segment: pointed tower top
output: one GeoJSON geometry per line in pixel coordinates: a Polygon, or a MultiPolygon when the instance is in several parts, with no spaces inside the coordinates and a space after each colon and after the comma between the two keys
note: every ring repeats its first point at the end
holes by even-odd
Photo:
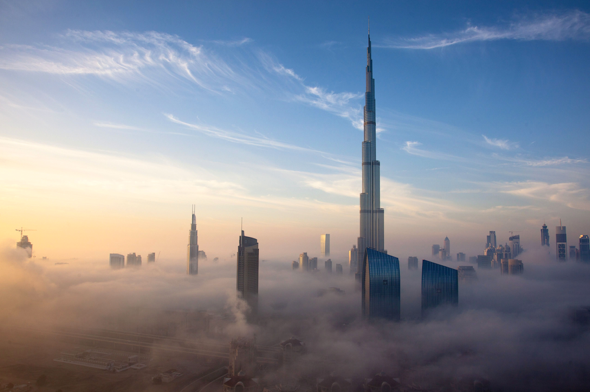
{"type": "Polygon", "coordinates": [[[368,18],[368,34],[370,37],[370,15],[368,18]]]}

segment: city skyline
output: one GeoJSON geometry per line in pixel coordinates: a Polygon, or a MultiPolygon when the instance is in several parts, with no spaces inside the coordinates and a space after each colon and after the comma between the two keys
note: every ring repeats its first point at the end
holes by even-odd
{"type": "MultiPolygon", "coordinates": [[[[13,243],[15,227],[24,225],[38,230],[31,238],[38,256],[73,258],[83,249],[88,257],[103,257],[114,249],[157,249],[164,258],[184,258],[185,206],[196,202],[201,241],[209,254],[228,258],[241,215],[268,245],[268,257],[287,258],[317,247],[317,234],[332,233],[331,253],[341,259],[355,242],[361,165],[358,142],[362,141],[363,93],[366,86],[359,61],[366,49],[366,19],[358,17],[359,5],[345,5],[336,18],[327,18],[329,6],[306,4],[317,10],[301,31],[302,14],[287,6],[270,6],[275,17],[256,24],[235,17],[245,11],[255,14],[256,6],[242,6],[223,10],[211,2],[179,13],[178,4],[157,12],[174,14],[179,23],[150,23],[154,10],[132,16],[122,11],[120,26],[103,16],[122,8],[107,1],[104,9],[68,2],[28,10],[16,4],[2,3],[0,82],[3,86],[0,177],[12,186],[1,189],[6,211],[0,224],[0,237],[13,243]],[[57,17],[67,6],[81,11],[70,20],[57,17]],[[161,56],[163,63],[140,60],[145,53],[161,56]],[[228,29],[206,28],[215,20],[228,29]],[[281,19],[281,34],[269,34],[281,19]],[[72,234],[66,245],[60,235],[66,230],[72,234]],[[212,12],[216,18],[205,18],[202,11],[212,12]],[[257,171],[256,180],[246,173],[257,171]]],[[[561,217],[573,239],[586,233],[589,214],[588,143],[585,138],[589,116],[576,102],[587,100],[588,37],[585,29],[590,11],[583,3],[566,2],[557,7],[540,4],[519,8],[466,6],[451,17],[441,4],[426,12],[413,5],[375,5],[372,10],[373,52],[379,74],[377,136],[380,150],[382,201],[385,211],[385,247],[403,257],[414,253],[424,238],[431,244],[446,236],[453,239],[453,248],[473,255],[481,234],[493,229],[504,244],[509,230],[519,231],[524,249],[538,245],[538,229],[543,222],[553,229],[561,217]],[[560,140],[579,140],[567,147],[560,140]]]]}

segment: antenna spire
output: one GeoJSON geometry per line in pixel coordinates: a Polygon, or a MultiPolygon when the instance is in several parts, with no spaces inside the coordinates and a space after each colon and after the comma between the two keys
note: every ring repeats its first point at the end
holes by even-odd
{"type": "Polygon", "coordinates": [[[370,15],[368,18],[368,35],[370,35],[370,15]]]}

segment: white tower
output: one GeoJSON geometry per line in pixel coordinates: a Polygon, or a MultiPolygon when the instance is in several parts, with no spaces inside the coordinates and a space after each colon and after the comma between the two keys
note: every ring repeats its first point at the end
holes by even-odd
{"type": "Polygon", "coordinates": [[[364,140],[362,144],[362,192],[360,196],[360,235],[358,239],[358,250],[357,273],[360,278],[360,268],[363,264],[366,248],[371,248],[383,252],[384,248],[384,211],[380,206],[380,163],[376,158],[376,119],[375,96],[375,82],[373,78],[373,68],[371,52],[370,30],[369,30],[366,73],[366,86],[364,116],[364,140]]]}

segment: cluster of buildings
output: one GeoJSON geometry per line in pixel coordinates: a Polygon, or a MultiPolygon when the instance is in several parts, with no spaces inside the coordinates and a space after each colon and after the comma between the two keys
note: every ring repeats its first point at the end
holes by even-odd
{"type": "MultiPolygon", "coordinates": [[[[125,263],[125,256],[120,254],[112,253],[109,256],[109,264],[111,268],[115,269],[119,269],[127,267],[140,267],[142,264],[142,256],[134,253],[127,254],[125,263]]],[[[147,258],[147,262],[151,263],[156,261],[156,256],[155,252],[153,252],[148,254],[147,258]]]]}
{"type": "MultiPolygon", "coordinates": [[[[318,257],[312,257],[311,259],[305,251],[299,255],[299,260],[292,261],[292,269],[297,271],[308,272],[314,272],[319,271],[318,264],[318,257]]],[[[325,258],[330,256],[330,234],[322,234],[320,237],[320,249],[321,257],[325,258]]],[[[333,263],[331,259],[324,260],[324,271],[331,274],[335,270],[336,274],[343,274],[343,268],[342,264],[335,264],[333,269],[333,263]]]]}
{"type": "MultiPolygon", "coordinates": [[[[568,252],[568,247],[566,226],[563,226],[560,219],[560,225],[556,227],[556,259],[559,261],[566,261],[568,258],[572,260],[578,260],[586,263],[590,263],[590,240],[588,235],[579,235],[579,241],[578,248],[574,245],[569,245],[569,255],[568,252]]],[[[549,236],[549,231],[545,223],[542,225],[541,232],[541,244],[544,246],[550,247],[549,236]]]]}

